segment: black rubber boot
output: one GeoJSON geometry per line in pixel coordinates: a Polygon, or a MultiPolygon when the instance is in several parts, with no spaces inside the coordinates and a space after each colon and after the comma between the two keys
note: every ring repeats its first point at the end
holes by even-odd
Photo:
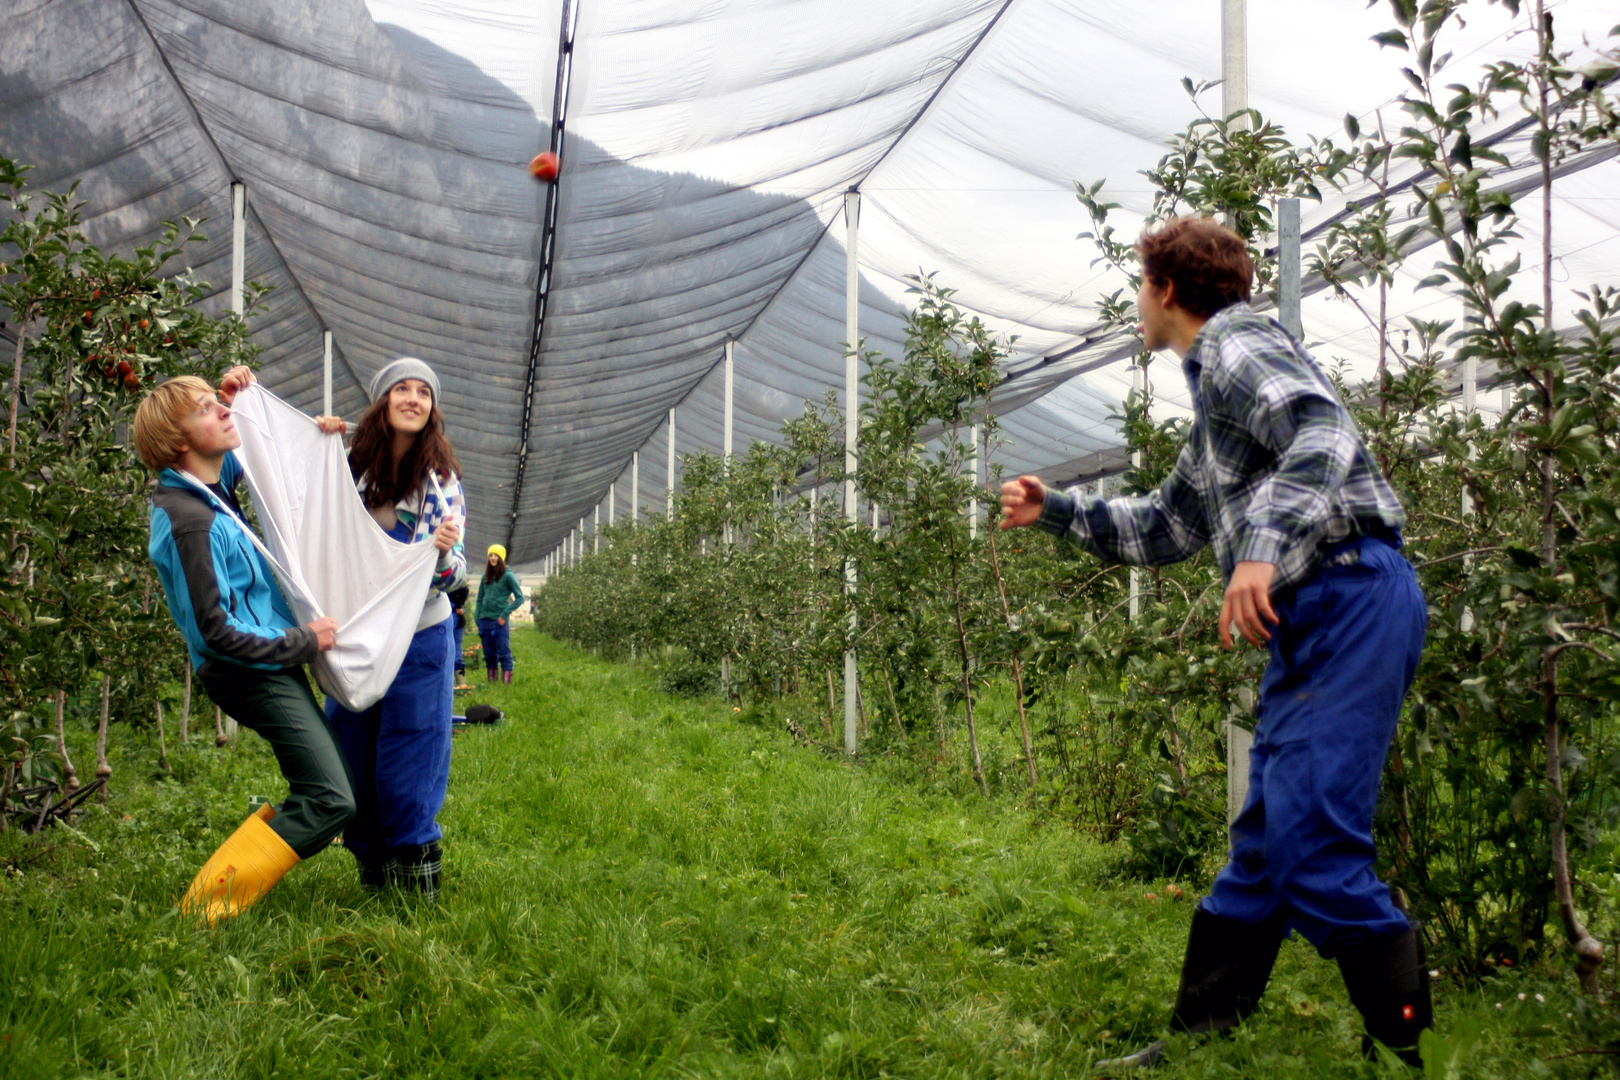
{"type": "Polygon", "coordinates": [[[1420,925],[1415,922],[1407,932],[1397,935],[1367,939],[1343,950],[1336,957],[1351,1000],[1363,1017],[1366,1031],[1362,1051],[1370,1058],[1374,1056],[1374,1041],[1387,1045],[1407,1065],[1422,1068],[1417,1044],[1422,1030],[1433,1026],[1428,965],[1420,925]]]}
{"type": "Polygon", "coordinates": [[[392,877],[397,864],[392,860],[385,862],[369,862],[357,859],[357,864],[361,886],[365,891],[375,893],[392,884],[392,877]]]}
{"type": "Polygon", "coordinates": [[[442,872],[442,850],[437,842],[419,846],[410,846],[393,849],[392,870],[392,882],[403,890],[419,892],[428,901],[436,900],[442,872]]]}
{"type": "Polygon", "coordinates": [[[1171,1020],[1171,1029],[1190,1033],[1221,1032],[1237,1024],[1255,1009],[1268,983],[1286,928],[1279,919],[1260,924],[1247,924],[1195,909],[1176,1004],[1171,1020]]]}
{"type": "MultiPolygon", "coordinates": [[[[1170,1021],[1171,1030],[1191,1033],[1226,1032],[1255,1010],[1267,984],[1287,927],[1279,919],[1261,924],[1246,924],[1195,908],[1177,997],[1170,1021]]],[[[1158,1041],[1126,1057],[1098,1062],[1096,1068],[1114,1070],[1156,1066],[1163,1056],[1164,1044],[1158,1041]]]]}

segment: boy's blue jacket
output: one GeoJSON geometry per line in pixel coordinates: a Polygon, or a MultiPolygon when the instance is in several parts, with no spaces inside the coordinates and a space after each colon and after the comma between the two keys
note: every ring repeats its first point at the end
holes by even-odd
{"type": "MultiPolygon", "coordinates": [[[[212,493],[195,487],[171,467],[161,473],[151,506],[149,555],[156,567],[170,610],[187,643],[193,664],[200,675],[211,661],[220,660],[262,670],[275,670],[312,661],[319,650],[314,632],[296,623],[267,562],[245,535],[230,509],[212,493]]],[[[233,453],[226,454],[220,477],[221,487],[233,492],[243,472],[233,453]]]]}

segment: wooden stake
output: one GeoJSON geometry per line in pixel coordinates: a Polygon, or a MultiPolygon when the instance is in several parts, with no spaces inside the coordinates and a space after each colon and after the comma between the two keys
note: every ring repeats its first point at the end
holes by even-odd
{"type": "Polygon", "coordinates": [[[221,747],[225,746],[228,740],[223,727],[222,714],[220,708],[216,705],[215,712],[216,746],[221,747]]]}

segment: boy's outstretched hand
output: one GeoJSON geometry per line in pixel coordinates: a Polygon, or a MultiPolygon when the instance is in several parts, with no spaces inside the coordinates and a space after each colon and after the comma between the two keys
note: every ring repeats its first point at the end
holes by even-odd
{"type": "Polygon", "coordinates": [[[1044,502],[1045,488],[1042,482],[1034,476],[1025,475],[1001,485],[1002,518],[999,526],[1002,530],[1033,525],[1039,518],[1044,502]]]}
{"type": "Polygon", "coordinates": [[[1265,645],[1272,635],[1266,624],[1275,626],[1279,621],[1269,601],[1269,589],[1275,573],[1275,565],[1266,562],[1244,561],[1237,564],[1226,590],[1218,624],[1221,643],[1227,650],[1233,647],[1233,629],[1253,645],[1265,645]]]}
{"type": "Polygon", "coordinates": [[[245,365],[239,365],[226,372],[221,381],[219,389],[219,395],[227,405],[232,404],[237,393],[258,381],[252,370],[245,365]]]}

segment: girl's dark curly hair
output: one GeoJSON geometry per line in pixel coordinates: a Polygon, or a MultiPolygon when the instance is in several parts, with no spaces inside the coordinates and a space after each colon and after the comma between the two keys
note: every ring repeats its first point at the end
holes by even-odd
{"type": "Polygon", "coordinates": [[[507,569],[505,560],[496,555],[494,565],[490,565],[487,560],[483,581],[486,585],[498,580],[505,574],[507,569]]]}
{"type": "Polygon", "coordinates": [[[1174,283],[1173,303],[1195,316],[1205,319],[1236,302],[1250,300],[1255,267],[1242,238],[1212,219],[1177,217],[1142,235],[1136,244],[1145,279],[1162,288],[1166,282],[1174,283]]]}
{"type": "Polygon", "coordinates": [[[363,496],[367,506],[374,509],[394,504],[420,487],[428,470],[432,470],[443,480],[462,475],[459,459],[444,433],[444,418],[436,402],[426,425],[397,464],[393,460],[392,446],[393,432],[387,417],[389,397],[385,394],[368,409],[359,422],[349,453],[350,470],[357,481],[365,477],[366,487],[363,496]]]}

